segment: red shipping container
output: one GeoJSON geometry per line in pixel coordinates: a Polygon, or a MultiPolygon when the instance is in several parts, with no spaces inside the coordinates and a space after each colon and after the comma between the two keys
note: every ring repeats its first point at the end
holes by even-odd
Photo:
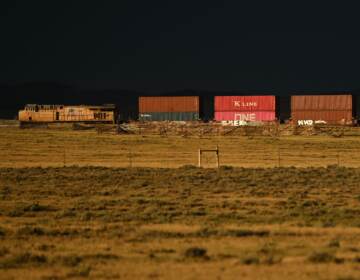
{"type": "Polygon", "coordinates": [[[253,122],[260,121],[258,122],[265,121],[274,121],[275,119],[275,111],[252,111],[244,112],[246,111],[238,112],[231,112],[227,111],[225,112],[215,112],[215,120],[218,121],[255,121],[253,122]]]}
{"type": "Polygon", "coordinates": [[[342,111],[347,110],[352,111],[352,95],[305,95],[303,96],[291,96],[291,105],[292,111],[305,111],[322,110],[326,110],[333,111],[338,110],[342,111]]]}
{"type": "Polygon", "coordinates": [[[215,112],[223,112],[228,111],[232,112],[239,111],[243,112],[256,111],[275,111],[275,96],[215,96],[215,112]]]}
{"type": "Polygon", "coordinates": [[[199,113],[199,96],[159,96],[157,97],[139,97],[139,113],[154,112],[192,112],[199,113]]]}

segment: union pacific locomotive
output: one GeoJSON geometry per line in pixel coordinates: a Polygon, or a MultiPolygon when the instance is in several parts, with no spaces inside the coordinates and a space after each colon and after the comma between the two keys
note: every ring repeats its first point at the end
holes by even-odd
{"type": "Polygon", "coordinates": [[[90,122],[113,123],[115,120],[115,115],[114,113],[115,109],[115,105],[91,106],[80,105],[76,106],[54,105],[49,105],[27,104],[24,109],[19,111],[18,117],[20,122],[34,122],[38,123],[59,122],[90,122]]]}

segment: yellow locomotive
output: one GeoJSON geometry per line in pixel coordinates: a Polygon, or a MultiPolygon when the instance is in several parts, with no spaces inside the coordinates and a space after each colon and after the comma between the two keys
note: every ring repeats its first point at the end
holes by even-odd
{"type": "Polygon", "coordinates": [[[49,105],[27,104],[24,109],[19,111],[18,117],[20,122],[27,122],[25,123],[34,122],[38,123],[61,122],[93,122],[112,123],[115,121],[114,116],[115,106],[110,104],[108,105],[98,106],[76,105],[78,106],[56,105],[49,105]]]}

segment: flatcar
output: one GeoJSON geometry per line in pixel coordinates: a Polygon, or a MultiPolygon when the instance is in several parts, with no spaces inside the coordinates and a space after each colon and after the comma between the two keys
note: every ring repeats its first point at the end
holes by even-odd
{"type": "Polygon", "coordinates": [[[95,122],[108,123],[113,123],[115,114],[114,115],[115,106],[110,104],[108,105],[98,106],[78,105],[74,106],[62,105],[49,105],[27,104],[24,109],[19,111],[18,116],[19,121],[25,123],[31,123],[29,122],[38,123],[65,122],[82,122],[91,123],[95,122]]]}

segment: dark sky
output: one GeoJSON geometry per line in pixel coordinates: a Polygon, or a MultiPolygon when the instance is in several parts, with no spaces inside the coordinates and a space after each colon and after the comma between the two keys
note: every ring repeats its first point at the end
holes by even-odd
{"type": "Polygon", "coordinates": [[[359,30],[351,10],[355,11],[355,7],[321,6],[298,7],[293,3],[287,7],[261,4],[245,5],[240,1],[118,1],[25,1],[10,1],[1,7],[1,46],[0,81],[56,81],[88,87],[146,90],[200,89],[219,90],[323,90],[360,89],[360,41],[359,30]]]}

